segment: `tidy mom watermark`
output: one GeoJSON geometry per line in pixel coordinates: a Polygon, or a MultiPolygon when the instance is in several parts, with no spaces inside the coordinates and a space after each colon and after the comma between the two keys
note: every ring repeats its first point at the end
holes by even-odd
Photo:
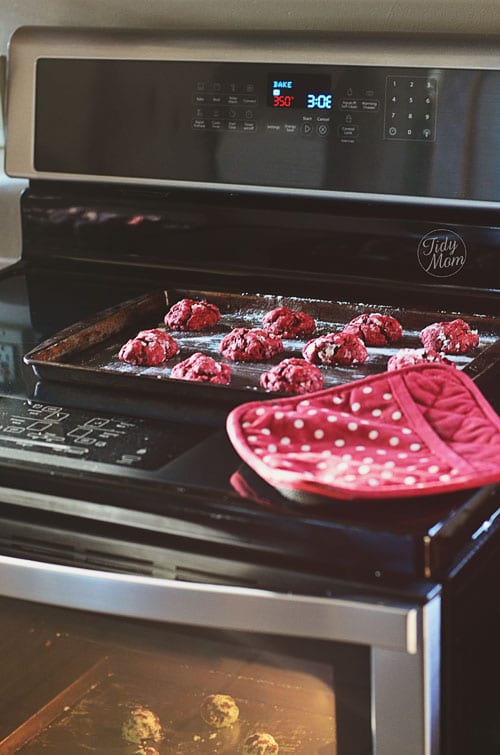
{"type": "Polygon", "coordinates": [[[467,257],[467,251],[465,243],[461,236],[455,232],[448,229],[436,229],[424,235],[420,240],[417,250],[417,255],[420,266],[430,275],[437,277],[449,277],[455,275],[464,267],[467,257]]]}

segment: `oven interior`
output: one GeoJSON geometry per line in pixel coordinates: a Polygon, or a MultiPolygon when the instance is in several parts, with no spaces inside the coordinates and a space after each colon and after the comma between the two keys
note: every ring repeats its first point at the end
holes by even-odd
{"type": "Polygon", "coordinates": [[[280,750],[305,755],[338,754],[338,741],[343,742],[341,751],[358,755],[371,752],[369,668],[369,650],[355,645],[301,641],[251,634],[217,632],[141,622],[78,612],[1,599],[2,623],[12,631],[5,668],[10,667],[17,684],[4,682],[0,742],[4,752],[35,753],[133,752],[135,746],[153,746],[161,753],[239,753],[244,742],[255,732],[267,732],[279,743],[280,750]],[[211,695],[228,695],[238,704],[238,718],[226,727],[218,726],[204,714],[204,701],[211,695]],[[134,729],[124,736],[124,727],[138,705],[157,716],[158,725],[144,731],[134,742],[134,729]],[[25,660],[21,685],[19,679],[21,657],[25,660]]]}

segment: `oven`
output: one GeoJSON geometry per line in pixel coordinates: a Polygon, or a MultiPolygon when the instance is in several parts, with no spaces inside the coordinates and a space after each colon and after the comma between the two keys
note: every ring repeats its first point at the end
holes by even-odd
{"type": "MultiPolygon", "coordinates": [[[[450,357],[496,408],[500,373],[498,120],[500,77],[494,45],[485,40],[389,40],[374,38],[91,31],[43,28],[20,28],[10,42],[6,172],[30,180],[21,200],[23,257],[0,276],[0,593],[2,661],[0,753],[218,753],[322,755],[443,755],[494,751],[500,738],[497,574],[500,564],[499,497],[496,481],[433,494],[371,499],[293,496],[262,477],[237,454],[225,430],[228,413],[245,402],[274,400],[259,384],[263,366],[233,365],[229,386],[174,381],[163,367],[139,368],[117,362],[119,347],[142,327],[157,327],[168,307],[184,297],[217,301],[225,328],[258,325],[266,311],[283,303],[310,310],[322,322],[339,324],[366,311],[398,315],[413,349],[420,329],[435,321],[463,317],[479,332],[479,347],[471,354],[450,357]]],[[[385,373],[392,348],[372,349],[365,365],[324,370],[326,389],[385,373]]],[[[184,355],[205,350],[218,357],[218,336],[179,335],[184,355]]]]}

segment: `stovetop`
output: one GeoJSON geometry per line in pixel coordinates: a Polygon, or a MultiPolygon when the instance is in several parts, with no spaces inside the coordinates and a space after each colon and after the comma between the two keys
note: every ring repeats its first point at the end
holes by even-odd
{"type": "Polygon", "coordinates": [[[333,501],[305,508],[293,504],[255,475],[234,453],[224,429],[227,409],[205,402],[167,401],[53,382],[38,381],[21,359],[24,353],[56,331],[108,306],[158,287],[158,280],[146,282],[147,275],[117,275],[111,287],[107,273],[96,274],[96,267],[64,269],[25,262],[3,273],[0,279],[2,381],[0,403],[1,491],[1,516],[10,522],[18,516],[27,527],[29,521],[58,517],[80,533],[100,523],[121,539],[125,529],[137,542],[161,538],[165,546],[173,541],[182,548],[270,565],[378,585],[400,584],[417,579],[437,579],[449,570],[459,554],[495,525],[499,497],[493,487],[432,497],[379,502],[333,501]]]}

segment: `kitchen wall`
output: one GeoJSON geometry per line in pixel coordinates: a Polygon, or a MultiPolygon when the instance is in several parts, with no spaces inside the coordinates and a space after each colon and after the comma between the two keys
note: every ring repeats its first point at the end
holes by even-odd
{"type": "Polygon", "coordinates": [[[25,24],[39,24],[103,26],[218,28],[228,29],[237,28],[320,30],[412,32],[500,33],[500,3],[495,0],[371,0],[0,0],[0,50],[5,50],[9,34],[16,27],[25,24]]]}
{"type": "MultiPolygon", "coordinates": [[[[70,26],[100,26],[158,28],[305,30],[316,31],[414,33],[454,33],[500,35],[500,2],[495,0],[365,0],[0,0],[0,55],[6,55],[9,36],[20,25],[42,24],[70,26]]],[[[7,178],[3,172],[2,137],[0,121],[0,266],[3,258],[17,258],[20,253],[20,235],[18,205],[19,194],[25,184],[21,181],[7,178]]]]}

